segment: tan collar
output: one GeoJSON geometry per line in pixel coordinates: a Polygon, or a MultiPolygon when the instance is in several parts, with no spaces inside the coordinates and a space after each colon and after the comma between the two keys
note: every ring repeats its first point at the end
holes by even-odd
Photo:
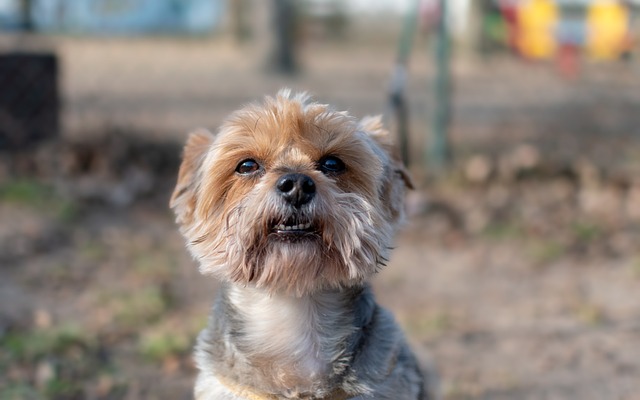
{"type": "MultiPolygon", "coordinates": [[[[283,400],[286,398],[273,394],[256,392],[251,388],[243,386],[219,376],[217,376],[218,381],[236,396],[245,398],[248,400],[283,400]]],[[[352,397],[346,393],[342,388],[336,388],[329,394],[321,398],[311,398],[308,400],[347,400],[352,397]]]]}

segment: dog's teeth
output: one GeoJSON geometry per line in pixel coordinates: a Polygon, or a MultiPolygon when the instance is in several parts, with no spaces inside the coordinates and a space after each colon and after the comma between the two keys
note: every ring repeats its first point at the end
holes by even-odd
{"type": "Polygon", "coordinates": [[[280,224],[275,227],[278,230],[283,231],[304,230],[309,229],[311,226],[311,222],[307,223],[292,225],[280,224]]]}

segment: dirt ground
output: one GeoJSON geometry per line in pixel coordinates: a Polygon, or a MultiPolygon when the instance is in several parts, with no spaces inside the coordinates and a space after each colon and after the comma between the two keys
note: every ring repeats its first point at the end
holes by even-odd
{"type": "MultiPolygon", "coordinates": [[[[585,65],[584,74],[572,82],[558,77],[552,64],[528,64],[502,58],[483,60],[461,57],[456,60],[452,139],[457,156],[450,173],[437,179],[420,165],[434,101],[431,88],[433,70],[426,51],[415,51],[408,87],[411,114],[413,171],[419,188],[408,196],[408,224],[399,237],[389,266],[373,280],[379,301],[394,312],[424,364],[432,363],[440,376],[443,399],[640,399],[640,183],[636,173],[640,160],[640,82],[637,64],[585,65]]],[[[29,155],[2,154],[0,190],[0,399],[189,399],[195,372],[189,353],[196,334],[203,326],[218,283],[200,276],[185,250],[166,204],[177,172],[179,148],[189,130],[200,125],[214,129],[230,110],[283,86],[309,90],[322,100],[358,115],[383,112],[394,52],[389,47],[309,44],[303,51],[303,71],[293,79],[265,72],[264,54],[251,47],[238,48],[225,40],[93,40],[68,38],[51,42],[62,58],[64,106],[64,138],[29,155]]]]}

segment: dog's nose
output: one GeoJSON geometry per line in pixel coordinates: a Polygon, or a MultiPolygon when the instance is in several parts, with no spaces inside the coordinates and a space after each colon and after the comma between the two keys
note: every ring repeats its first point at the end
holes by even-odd
{"type": "Polygon", "coordinates": [[[283,175],[277,182],[276,187],[278,192],[286,202],[297,208],[311,201],[316,192],[316,186],[314,181],[307,175],[296,173],[283,175]]]}

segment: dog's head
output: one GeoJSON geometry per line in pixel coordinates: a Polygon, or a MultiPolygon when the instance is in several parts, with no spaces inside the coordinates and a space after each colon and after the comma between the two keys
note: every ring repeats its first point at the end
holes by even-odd
{"type": "Polygon", "coordinates": [[[186,145],[176,188],[170,200],[191,252],[201,265],[201,271],[232,282],[300,295],[324,288],[338,288],[360,283],[377,270],[387,259],[393,234],[403,215],[403,198],[405,186],[410,186],[410,181],[395,154],[379,118],[369,118],[359,121],[326,105],[315,103],[305,94],[292,95],[286,89],[273,98],[267,97],[262,104],[248,106],[232,114],[215,136],[204,130],[192,133],[186,145]]]}

